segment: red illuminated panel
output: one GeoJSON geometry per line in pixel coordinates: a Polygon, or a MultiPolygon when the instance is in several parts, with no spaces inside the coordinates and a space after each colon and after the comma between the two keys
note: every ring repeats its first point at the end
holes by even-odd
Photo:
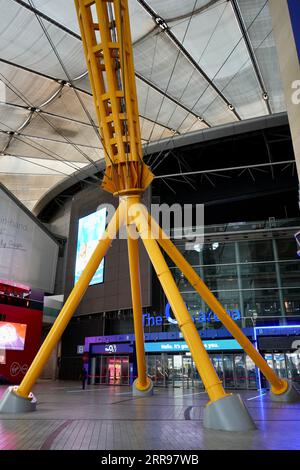
{"type": "Polygon", "coordinates": [[[18,350],[23,351],[25,346],[25,342],[26,332],[27,325],[26,324],[7,322],[0,322],[0,349],[5,350],[18,350]]]}

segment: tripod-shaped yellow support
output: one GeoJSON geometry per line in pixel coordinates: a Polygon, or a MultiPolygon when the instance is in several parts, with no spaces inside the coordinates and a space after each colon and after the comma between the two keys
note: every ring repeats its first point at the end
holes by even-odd
{"type": "Polygon", "coordinates": [[[271,383],[271,394],[274,399],[285,401],[295,400],[299,397],[287,381],[279,378],[227,313],[212,293],[158,225],[140,202],[140,196],[151,183],[153,175],[142,159],[142,154],[137,101],[127,0],[75,0],[87,64],[105,153],[106,165],[103,188],[119,198],[120,204],[82,274],[63,307],[20,386],[7,392],[0,404],[0,411],[11,412],[31,410],[35,408],[35,401],[31,391],[45,364],[81,300],[95,272],[121,227],[125,225],[128,233],[128,248],[138,375],[134,385],[134,393],[149,394],[152,390],[152,383],[146,372],[140,284],[139,279],[139,258],[137,234],[141,238],[167,298],[175,315],[180,329],[189,348],[210,399],[205,411],[204,427],[228,430],[244,430],[253,429],[254,425],[244,405],[236,395],[226,393],[207,353],[160,249],[159,244],[170,257],[203,299],[271,383]]]}

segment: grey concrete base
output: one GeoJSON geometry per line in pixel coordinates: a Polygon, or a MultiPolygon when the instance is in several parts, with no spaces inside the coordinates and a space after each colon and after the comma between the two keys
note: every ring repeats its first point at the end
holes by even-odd
{"type": "Polygon", "coordinates": [[[21,413],[35,411],[36,409],[36,405],[37,401],[34,395],[30,393],[30,399],[28,399],[18,396],[15,392],[16,387],[10,386],[6,391],[2,397],[0,403],[0,413],[21,413]]]}
{"type": "Polygon", "coordinates": [[[148,389],[143,391],[139,390],[136,386],[137,378],[133,383],[132,388],[132,392],[133,396],[144,396],[144,397],[153,395],[153,383],[151,379],[149,377],[150,385],[148,389]]]}
{"type": "Polygon", "coordinates": [[[249,413],[240,396],[236,394],[231,394],[210,404],[206,405],[204,412],[204,423],[203,421],[204,428],[216,430],[231,431],[249,431],[257,429],[249,413]]]}
{"type": "Polygon", "coordinates": [[[291,403],[296,402],[300,402],[300,395],[299,393],[294,386],[290,381],[288,381],[289,385],[287,391],[282,394],[278,395],[273,393],[271,389],[270,393],[270,397],[271,401],[278,402],[291,403]]]}

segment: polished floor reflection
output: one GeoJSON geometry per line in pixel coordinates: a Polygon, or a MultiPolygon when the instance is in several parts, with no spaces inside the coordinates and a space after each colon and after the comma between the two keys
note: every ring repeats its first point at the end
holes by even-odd
{"type": "MultiPolygon", "coordinates": [[[[39,400],[38,409],[35,413],[15,415],[0,415],[0,449],[124,449],[183,450],[216,449],[300,449],[300,403],[287,405],[270,402],[267,395],[261,395],[255,390],[239,391],[256,423],[258,430],[246,434],[204,430],[202,425],[203,409],[208,398],[204,392],[178,388],[157,388],[153,397],[144,398],[131,396],[130,388],[125,386],[121,387],[101,385],[89,386],[83,391],[78,383],[66,382],[46,382],[37,384],[34,391],[39,400]]],[[[0,396],[6,388],[0,386],[0,396]]]]}

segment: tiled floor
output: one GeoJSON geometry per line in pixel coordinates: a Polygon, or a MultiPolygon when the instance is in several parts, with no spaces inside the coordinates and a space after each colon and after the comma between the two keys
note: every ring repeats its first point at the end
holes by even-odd
{"type": "MultiPolygon", "coordinates": [[[[232,449],[300,449],[300,404],[285,404],[271,403],[266,395],[260,397],[256,391],[240,392],[259,429],[246,434],[205,430],[202,425],[203,409],[208,399],[205,393],[188,389],[155,389],[154,396],[146,398],[132,397],[129,387],[90,386],[83,392],[78,383],[66,382],[45,382],[37,385],[34,390],[39,402],[37,411],[29,414],[9,415],[0,415],[0,449],[123,449],[169,450],[232,449]]],[[[6,388],[0,386],[0,396],[6,388]]]]}

